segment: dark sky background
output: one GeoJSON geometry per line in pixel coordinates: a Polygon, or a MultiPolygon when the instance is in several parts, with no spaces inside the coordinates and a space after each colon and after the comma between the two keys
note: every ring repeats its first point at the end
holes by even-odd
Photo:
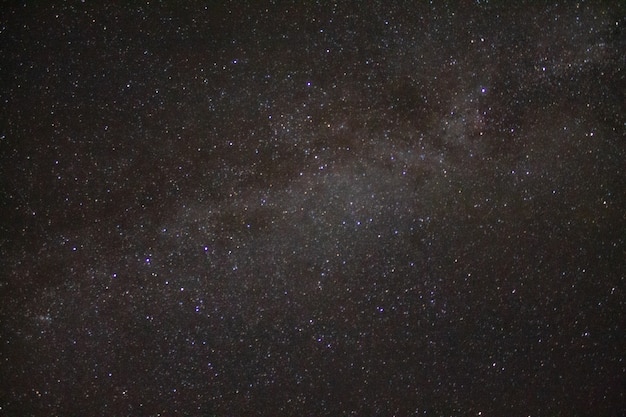
{"type": "Polygon", "coordinates": [[[0,416],[618,416],[625,412],[626,138],[626,5],[620,1],[538,2],[438,2],[362,1],[84,2],[44,3],[1,2],[0,23],[0,416]]]}

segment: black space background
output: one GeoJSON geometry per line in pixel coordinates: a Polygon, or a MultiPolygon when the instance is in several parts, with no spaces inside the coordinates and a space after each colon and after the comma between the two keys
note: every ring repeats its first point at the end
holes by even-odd
{"type": "Polygon", "coordinates": [[[625,2],[414,2],[363,1],[221,2],[83,2],[0,3],[0,415],[7,416],[348,416],[624,416],[626,381],[624,321],[626,209],[625,2]]]}

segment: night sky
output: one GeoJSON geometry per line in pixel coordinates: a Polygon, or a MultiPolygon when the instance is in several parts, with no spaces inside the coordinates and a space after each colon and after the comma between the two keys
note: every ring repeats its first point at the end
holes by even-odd
{"type": "Polygon", "coordinates": [[[625,281],[626,277],[626,3],[619,1],[523,2],[295,1],[127,2],[1,3],[0,21],[0,416],[619,416],[626,411],[625,281]]]}

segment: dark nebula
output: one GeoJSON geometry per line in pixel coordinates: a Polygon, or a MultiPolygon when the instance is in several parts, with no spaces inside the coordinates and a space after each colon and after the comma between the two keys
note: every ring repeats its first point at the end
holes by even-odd
{"type": "Polygon", "coordinates": [[[574,2],[469,2],[333,1],[125,2],[4,3],[0,18],[0,416],[616,416],[625,414],[626,382],[624,300],[626,269],[626,7],[623,1],[582,1],[574,2]]]}

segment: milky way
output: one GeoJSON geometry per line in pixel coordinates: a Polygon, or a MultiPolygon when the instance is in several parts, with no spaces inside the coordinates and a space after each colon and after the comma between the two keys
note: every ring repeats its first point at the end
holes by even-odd
{"type": "Polygon", "coordinates": [[[518,3],[464,2],[303,2],[236,2],[210,6],[150,2],[121,5],[5,6],[0,21],[2,69],[0,144],[1,209],[0,336],[0,415],[95,415],[292,416],[620,415],[624,404],[623,333],[625,248],[625,8],[617,2],[518,3]]]}

